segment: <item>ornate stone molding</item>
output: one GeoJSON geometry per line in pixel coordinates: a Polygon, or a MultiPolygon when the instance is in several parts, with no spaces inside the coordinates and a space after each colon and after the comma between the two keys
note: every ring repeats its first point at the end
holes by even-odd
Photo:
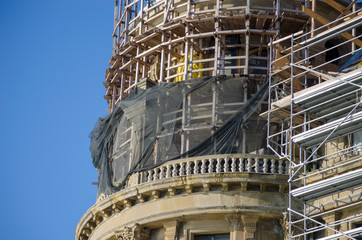
{"type": "Polygon", "coordinates": [[[149,240],[150,238],[150,231],[148,228],[140,226],[139,224],[135,224],[134,226],[130,227],[125,227],[120,231],[116,233],[116,236],[118,240],[149,240]]]}
{"type": "Polygon", "coordinates": [[[172,221],[170,221],[163,223],[164,229],[165,227],[165,240],[175,240],[177,235],[177,229],[179,225],[179,222],[176,220],[172,221]]]}
{"type": "MultiPolygon", "coordinates": [[[[283,230],[284,240],[288,240],[290,239],[289,230],[289,223],[288,214],[287,212],[283,212],[283,217],[279,219],[280,224],[283,230]]],[[[295,235],[301,233],[303,232],[300,230],[295,229],[297,228],[292,228],[292,235],[295,235]]],[[[297,237],[299,238],[293,238],[297,240],[302,240],[302,237],[297,237]]],[[[294,220],[296,219],[291,219],[294,220]]],[[[302,227],[301,229],[303,229],[302,227]]]]}
{"type": "MultiPolygon", "coordinates": [[[[91,208],[87,212],[82,218],[79,223],[76,232],[76,237],[78,240],[82,239],[86,240],[90,238],[93,233],[102,223],[107,221],[116,215],[121,214],[125,211],[130,211],[135,207],[164,199],[177,198],[179,194],[183,196],[190,195],[197,195],[201,193],[208,194],[223,194],[236,191],[242,194],[249,191],[249,183],[253,188],[253,193],[257,193],[262,194],[270,192],[279,192],[280,188],[286,186],[287,175],[278,174],[267,174],[236,172],[230,172],[228,173],[220,173],[193,175],[170,178],[165,178],[160,181],[153,181],[137,185],[137,187],[131,187],[120,191],[104,199],[99,201],[91,208]],[[255,190],[259,187],[259,191],[255,190]]],[[[122,238],[127,239],[126,234],[122,238]]],[[[243,232],[241,229],[239,232],[243,232]]],[[[234,216],[229,217],[234,218],[234,216]]]]}
{"type": "Polygon", "coordinates": [[[227,220],[230,232],[236,231],[240,231],[241,229],[241,218],[240,216],[238,217],[233,217],[225,219],[227,220]]]}
{"type": "Polygon", "coordinates": [[[254,240],[255,238],[255,233],[257,229],[257,223],[259,219],[259,216],[245,215],[243,215],[242,218],[243,225],[245,237],[245,240],[254,240]]]}
{"type": "Polygon", "coordinates": [[[116,234],[117,239],[122,240],[133,240],[134,238],[134,233],[132,229],[133,228],[128,227],[124,227],[123,230],[116,234]]]}
{"type": "Polygon", "coordinates": [[[241,216],[238,214],[235,215],[226,219],[228,223],[228,225],[230,232],[230,238],[231,240],[235,240],[242,239],[243,235],[242,229],[241,224],[242,226],[241,220],[241,216]]]}

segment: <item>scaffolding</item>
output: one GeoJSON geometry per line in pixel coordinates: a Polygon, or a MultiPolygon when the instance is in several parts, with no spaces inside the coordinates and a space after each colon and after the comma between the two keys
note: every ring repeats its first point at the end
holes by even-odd
{"type": "MultiPolygon", "coordinates": [[[[362,108],[361,104],[362,82],[362,69],[360,65],[341,67],[348,59],[361,53],[362,46],[361,41],[362,11],[352,5],[357,1],[352,1],[351,5],[346,8],[341,9],[342,14],[335,20],[330,22],[305,6],[302,10],[312,17],[312,20],[323,24],[320,28],[312,24],[308,31],[302,31],[270,42],[269,111],[263,115],[268,119],[268,134],[267,145],[278,157],[289,159],[289,239],[361,239],[362,233],[362,203],[361,199],[362,185],[362,159],[361,154],[362,144],[360,140],[362,125],[362,108]]],[[[332,3],[337,3],[333,1],[322,1],[332,3]]]]}
{"type": "Polygon", "coordinates": [[[268,56],[267,45],[271,38],[279,38],[282,32],[285,36],[303,27],[309,18],[302,10],[302,5],[309,1],[299,0],[258,0],[146,0],[115,0],[113,43],[113,56],[109,63],[111,67],[107,70],[104,84],[107,90],[105,97],[109,104],[110,112],[114,107],[116,102],[126,97],[142,79],[148,78],[155,82],[168,82],[186,80],[197,77],[236,74],[246,75],[261,74],[266,75],[268,70],[268,56]]]}

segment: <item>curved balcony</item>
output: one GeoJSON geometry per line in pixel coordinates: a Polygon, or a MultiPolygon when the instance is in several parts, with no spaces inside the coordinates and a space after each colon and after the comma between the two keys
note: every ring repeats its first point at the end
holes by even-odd
{"type": "Polygon", "coordinates": [[[287,205],[286,188],[287,184],[288,162],[269,155],[232,154],[230,155],[214,155],[183,159],[168,162],[155,168],[132,174],[128,179],[126,188],[112,195],[99,198],[96,204],[89,209],[82,218],[77,226],[76,235],[76,240],[99,239],[111,239],[114,233],[123,227],[150,224],[154,226],[166,220],[181,218],[186,220],[188,216],[214,217],[218,214],[229,214],[250,212],[256,215],[260,214],[264,216],[275,217],[280,215],[287,205]]]}
{"type": "MultiPolygon", "coordinates": [[[[265,156],[245,154],[237,154],[233,155],[216,155],[182,159],[166,163],[160,166],[141,173],[136,173],[129,179],[137,179],[142,176],[140,184],[169,178],[203,174],[222,173],[237,173],[241,172],[270,174],[284,174],[288,175],[288,169],[287,162],[284,160],[277,159],[273,156],[263,155],[265,156]]],[[[130,184],[134,184],[134,182],[130,182],[130,184]]]]}

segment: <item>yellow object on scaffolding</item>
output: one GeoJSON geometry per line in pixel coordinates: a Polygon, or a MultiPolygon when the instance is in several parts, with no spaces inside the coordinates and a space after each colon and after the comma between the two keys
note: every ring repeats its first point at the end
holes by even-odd
{"type": "MultiPolygon", "coordinates": [[[[204,63],[202,62],[198,63],[194,63],[192,64],[192,68],[193,70],[197,69],[201,69],[204,67],[204,63]]],[[[196,55],[198,54],[193,54],[193,61],[200,60],[204,59],[202,54],[196,55]]],[[[196,78],[201,77],[203,76],[203,72],[199,71],[201,72],[193,72],[192,74],[192,78],[196,78]]],[[[183,65],[177,68],[177,74],[183,73],[184,71],[184,65],[183,65]]],[[[174,81],[182,81],[183,79],[183,75],[179,75],[181,76],[177,76],[174,81]]],[[[184,63],[184,57],[183,57],[179,59],[179,63],[177,64],[184,63]]],[[[188,70],[192,70],[190,68],[190,63],[188,66],[188,70]]],[[[188,58],[190,62],[190,54],[188,57],[188,58]]]]}

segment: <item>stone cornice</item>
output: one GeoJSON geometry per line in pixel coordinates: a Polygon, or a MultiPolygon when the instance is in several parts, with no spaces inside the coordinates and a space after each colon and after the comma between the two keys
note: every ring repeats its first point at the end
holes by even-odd
{"type": "Polygon", "coordinates": [[[109,218],[124,211],[140,205],[164,199],[169,199],[180,196],[187,196],[197,194],[238,194],[242,195],[248,192],[253,193],[270,193],[280,195],[286,193],[287,187],[286,162],[283,160],[278,160],[273,156],[245,155],[217,155],[217,156],[187,159],[180,160],[169,162],[152,170],[148,170],[142,181],[142,175],[138,176],[139,181],[135,184],[114,194],[97,201],[96,204],[89,209],[80,220],[76,230],[76,240],[87,240],[95,229],[109,218]],[[215,161],[213,169],[209,172],[202,168],[202,164],[212,164],[215,161]],[[168,166],[176,167],[177,173],[169,167],[168,171],[174,171],[167,176],[167,165],[168,166]],[[157,175],[157,169],[159,170],[158,177],[148,178],[149,174],[157,175]],[[164,177],[160,174],[163,166],[165,169],[164,177]],[[181,166],[184,162],[184,173],[181,166]]]}
{"type": "MultiPolygon", "coordinates": [[[[196,194],[235,194],[258,193],[285,194],[287,187],[287,176],[276,175],[269,175],[242,173],[219,173],[214,174],[187,176],[162,180],[154,182],[141,184],[134,187],[128,188],[110,196],[98,202],[87,211],[78,224],[76,232],[76,239],[83,240],[87,239],[92,233],[95,228],[107,219],[121,212],[146,203],[152,201],[159,201],[163,199],[168,199],[180,196],[184,196],[196,194]]],[[[261,210],[266,211],[259,206],[244,207],[251,210],[256,207],[261,210]]],[[[274,207],[269,207],[270,212],[274,207]]]]}

